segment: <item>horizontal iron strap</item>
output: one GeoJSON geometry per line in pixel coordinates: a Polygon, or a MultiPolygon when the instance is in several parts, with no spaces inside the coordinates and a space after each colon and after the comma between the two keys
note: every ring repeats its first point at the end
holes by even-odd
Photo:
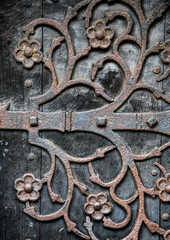
{"type": "Polygon", "coordinates": [[[136,130],[149,131],[156,132],[168,135],[170,134],[170,111],[161,112],[157,113],[111,113],[107,112],[107,114],[101,111],[100,113],[96,111],[97,112],[92,112],[72,113],[72,118],[71,131],[80,130],[89,131],[93,131],[97,127],[100,129],[98,130],[103,132],[104,131],[106,127],[107,128],[114,130],[136,130]]]}
{"type": "Polygon", "coordinates": [[[2,111],[4,112],[0,112],[0,129],[11,130],[30,130],[33,128],[39,130],[54,130],[52,129],[58,130],[64,132],[65,130],[66,121],[65,112],[60,111],[52,113],[48,112],[49,113],[43,112],[33,112],[35,113],[28,112],[24,112],[6,111],[2,111]]]}
{"type": "Polygon", "coordinates": [[[54,112],[33,112],[35,113],[27,112],[21,112],[9,111],[5,110],[0,112],[0,129],[9,130],[28,130],[32,128],[39,130],[58,130],[63,132],[66,131],[89,131],[94,132],[96,128],[103,132],[107,128],[114,130],[140,130],[151,131],[165,134],[170,135],[170,111],[161,112],[157,113],[112,113],[101,111],[74,112],[67,113],[62,111],[54,112]]]}

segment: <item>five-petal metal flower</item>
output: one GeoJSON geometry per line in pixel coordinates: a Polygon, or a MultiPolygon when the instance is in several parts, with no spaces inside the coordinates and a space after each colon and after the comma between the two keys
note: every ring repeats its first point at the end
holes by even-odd
{"type": "Polygon", "coordinates": [[[159,190],[159,197],[162,201],[166,202],[170,201],[170,174],[169,172],[166,176],[166,178],[162,178],[158,179],[157,183],[157,187],[159,190]]]}
{"type": "Polygon", "coordinates": [[[111,43],[111,40],[109,39],[112,39],[114,35],[114,30],[110,27],[106,26],[104,21],[100,20],[97,20],[94,25],[94,26],[89,27],[86,32],[87,36],[90,40],[90,46],[94,48],[100,48],[105,49],[109,47],[111,43]]]}
{"type": "Polygon", "coordinates": [[[33,40],[23,39],[24,40],[20,40],[14,54],[15,59],[19,62],[23,62],[22,63],[25,68],[32,68],[34,65],[34,63],[38,63],[41,62],[43,55],[41,51],[40,52],[41,46],[41,45],[37,40],[33,40]]]}
{"type": "Polygon", "coordinates": [[[165,42],[165,47],[164,51],[161,52],[161,58],[164,63],[170,63],[170,39],[166,41],[165,42]]]}
{"type": "Polygon", "coordinates": [[[108,202],[107,201],[107,195],[104,193],[100,193],[98,194],[92,194],[87,197],[87,203],[85,204],[84,209],[87,214],[92,215],[92,218],[95,220],[102,220],[105,214],[109,214],[112,210],[112,205],[108,202]]]}
{"type": "Polygon", "coordinates": [[[42,187],[41,179],[36,179],[34,175],[29,173],[28,173],[24,175],[23,174],[22,178],[17,179],[15,182],[14,186],[17,191],[17,196],[19,200],[23,202],[30,201],[37,201],[40,196],[39,190],[40,191],[42,187]]]}
{"type": "Polygon", "coordinates": [[[170,238],[170,230],[168,230],[164,235],[164,240],[169,240],[170,238]]]}

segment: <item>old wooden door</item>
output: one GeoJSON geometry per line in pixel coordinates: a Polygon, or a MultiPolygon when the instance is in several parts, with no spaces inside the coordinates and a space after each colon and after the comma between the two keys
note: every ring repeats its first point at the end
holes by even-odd
{"type": "Polygon", "coordinates": [[[170,240],[170,205],[170,163],[168,154],[170,126],[169,102],[170,44],[169,36],[170,30],[168,10],[168,2],[163,0],[73,0],[0,0],[1,25],[0,100],[0,219],[0,240],[61,240],[65,239],[120,240],[170,240]]]}

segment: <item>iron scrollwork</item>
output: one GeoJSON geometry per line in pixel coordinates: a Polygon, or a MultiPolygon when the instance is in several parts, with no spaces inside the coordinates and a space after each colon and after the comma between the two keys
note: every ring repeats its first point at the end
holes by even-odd
{"type": "MultiPolygon", "coordinates": [[[[15,181],[15,187],[18,199],[26,204],[24,212],[33,218],[39,221],[48,221],[62,217],[64,218],[68,231],[73,232],[83,239],[90,239],[97,240],[93,230],[93,224],[90,219],[90,215],[94,220],[103,221],[103,226],[112,229],[120,229],[128,225],[131,219],[131,209],[129,205],[138,198],[139,202],[139,208],[137,220],[131,232],[123,240],[137,240],[141,226],[144,223],[152,233],[157,233],[163,236],[165,240],[170,239],[170,230],[165,230],[155,223],[149,220],[146,214],[144,204],[146,193],[154,198],[158,196],[162,202],[170,202],[170,176],[161,164],[154,163],[164,173],[164,178],[160,178],[155,184],[156,189],[147,189],[143,184],[136,165],[136,161],[140,161],[147,160],[153,157],[160,157],[163,151],[170,146],[170,142],[158,148],[154,148],[149,154],[137,155],[132,153],[118,134],[113,130],[142,130],[155,132],[169,135],[170,131],[167,122],[170,116],[169,112],[149,113],[117,113],[116,110],[121,107],[133,92],[140,89],[145,89],[151,92],[156,99],[161,99],[170,104],[170,99],[164,94],[162,90],[158,89],[141,82],[140,76],[146,59],[152,54],[160,54],[162,61],[166,64],[170,64],[169,54],[170,48],[169,39],[163,43],[157,43],[153,46],[147,49],[148,33],[149,29],[152,23],[164,14],[168,7],[168,2],[157,9],[154,9],[148,18],[145,17],[141,6],[140,0],[119,0],[123,4],[129,5],[137,15],[140,23],[141,33],[141,40],[131,34],[133,21],[129,13],[122,11],[113,11],[107,12],[105,18],[97,20],[94,24],[90,26],[93,10],[97,4],[102,3],[102,0],[85,0],[73,7],[69,7],[66,16],[62,22],[45,18],[41,18],[33,21],[24,27],[25,38],[19,42],[14,54],[15,59],[23,64],[24,68],[32,68],[36,63],[43,62],[45,67],[51,72],[52,79],[52,83],[48,91],[42,95],[30,98],[31,111],[19,112],[7,111],[9,104],[2,106],[0,110],[0,116],[1,120],[0,129],[10,130],[14,129],[27,130],[29,133],[29,143],[40,147],[48,151],[51,157],[51,166],[50,171],[46,173],[42,179],[36,179],[34,175],[30,173],[26,173],[23,177],[15,181]],[[40,137],[39,131],[44,129],[48,130],[71,131],[82,131],[95,133],[106,138],[114,144],[105,148],[97,149],[93,155],[83,158],[73,157],[48,140],[40,137]],[[39,106],[57,97],[63,90],[78,85],[84,85],[93,88],[96,94],[100,96],[111,103],[101,108],[84,112],[66,112],[62,111],[52,112],[39,112],[39,106]],[[88,163],[91,181],[105,188],[109,189],[111,199],[123,208],[126,213],[125,219],[119,223],[114,222],[107,216],[112,210],[112,206],[105,193],[99,193],[95,194],[87,192],[88,188],[84,184],[80,183],[72,171],[71,163],[88,163]],[[123,71],[125,75],[125,82],[122,90],[118,97],[114,99],[107,94],[102,86],[94,81],[98,69],[102,67],[106,61],[117,63],[123,71]],[[115,179],[107,183],[102,181],[99,175],[95,173],[92,162],[97,159],[104,157],[105,153],[114,149],[118,150],[121,156],[123,165],[119,173],[115,179]],[[77,54],[75,52],[68,26],[70,22],[77,14],[80,9],[87,7],[84,15],[85,19],[86,35],[89,40],[89,45],[77,54]],[[87,201],[84,207],[85,212],[88,216],[84,225],[87,231],[86,235],[78,229],[75,223],[70,220],[68,213],[72,199],[75,186],[79,188],[82,193],[87,195],[87,201]],[[84,57],[88,57],[89,53],[95,49],[100,49],[104,50],[112,46],[112,52],[101,58],[92,65],[91,79],[72,79],[72,74],[78,60],[84,57]],[[40,43],[36,40],[30,40],[30,35],[34,33],[35,28],[42,25],[49,26],[61,33],[62,37],[57,38],[53,38],[48,54],[45,58],[43,54],[40,43]],[[47,215],[42,215],[36,212],[34,208],[31,204],[31,201],[36,201],[40,196],[40,191],[46,182],[52,202],[58,202],[63,205],[57,212],[47,215]],[[68,191],[66,199],[62,199],[60,195],[53,192],[51,184],[56,167],[55,160],[56,156],[60,159],[64,166],[67,174],[68,186],[68,191]],[[126,62],[119,53],[119,45],[126,41],[133,42],[139,46],[140,50],[140,57],[137,63],[135,70],[132,75],[126,62]],[[53,52],[65,41],[68,51],[68,62],[65,75],[60,82],[58,78],[53,61],[53,52]],[[118,197],[115,191],[117,186],[124,178],[128,168],[132,173],[137,187],[137,191],[131,198],[124,200],[118,197]],[[108,26],[108,23],[118,17],[125,18],[127,24],[126,28],[120,36],[115,38],[114,33],[114,29],[108,26]]],[[[157,81],[161,81],[167,78],[170,73],[170,66],[166,71],[157,81]]]]}

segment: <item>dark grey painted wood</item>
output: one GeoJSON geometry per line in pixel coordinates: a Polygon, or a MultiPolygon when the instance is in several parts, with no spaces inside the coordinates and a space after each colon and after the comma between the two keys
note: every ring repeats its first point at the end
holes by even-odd
{"type": "MultiPolygon", "coordinates": [[[[163,228],[170,228],[170,208],[168,203],[164,204],[166,203],[161,202],[160,207],[160,223],[163,228]],[[169,220],[166,221],[162,219],[162,215],[166,213],[167,214],[169,214],[169,220]]],[[[169,173],[170,171],[170,160],[169,155],[170,157],[170,152],[168,148],[164,153],[161,159],[161,164],[166,168],[169,173]]],[[[170,17],[170,10],[166,13],[165,24],[165,40],[169,39],[170,38],[170,34],[167,33],[168,25],[169,27],[170,17]]],[[[164,91],[169,94],[170,94],[170,81],[165,81],[162,83],[164,91]]],[[[164,109],[169,110],[170,108],[168,104],[164,103],[163,102],[163,107],[164,109]]],[[[164,136],[162,136],[162,143],[166,142],[167,140],[168,139],[164,136]]],[[[168,66],[164,66],[163,70],[166,71],[167,67],[168,66]]]]}
{"type": "MultiPolygon", "coordinates": [[[[39,222],[36,221],[30,218],[23,213],[23,204],[17,204],[18,202],[14,188],[14,182],[16,178],[20,177],[27,172],[33,172],[35,176],[40,177],[41,161],[40,149],[31,147],[28,141],[28,134],[25,132],[8,132],[2,131],[0,134],[1,145],[0,150],[0,161],[1,171],[0,178],[1,204],[1,216],[0,239],[16,240],[27,239],[35,240],[39,239],[39,222]],[[28,157],[30,152],[35,153],[35,160],[30,161],[28,157]]],[[[42,0],[32,1],[30,7],[25,6],[28,1],[18,1],[9,0],[0,2],[0,10],[1,22],[0,26],[1,38],[1,51],[0,84],[0,94],[1,104],[5,102],[11,101],[10,110],[24,110],[28,109],[28,97],[30,94],[35,95],[41,92],[41,85],[42,79],[41,75],[42,71],[42,66],[35,66],[34,70],[29,71],[23,69],[22,65],[16,62],[13,56],[14,49],[15,49],[19,39],[23,37],[23,26],[32,20],[36,18],[42,17],[42,0]],[[26,88],[24,84],[27,79],[33,79],[33,85],[31,89],[26,88]],[[7,42],[8,38],[10,38],[11,42],[7,42]]],[[[41,40],[42,38],[42,33],[40,29],[36,34],[36,39],[41,40]]]]}

